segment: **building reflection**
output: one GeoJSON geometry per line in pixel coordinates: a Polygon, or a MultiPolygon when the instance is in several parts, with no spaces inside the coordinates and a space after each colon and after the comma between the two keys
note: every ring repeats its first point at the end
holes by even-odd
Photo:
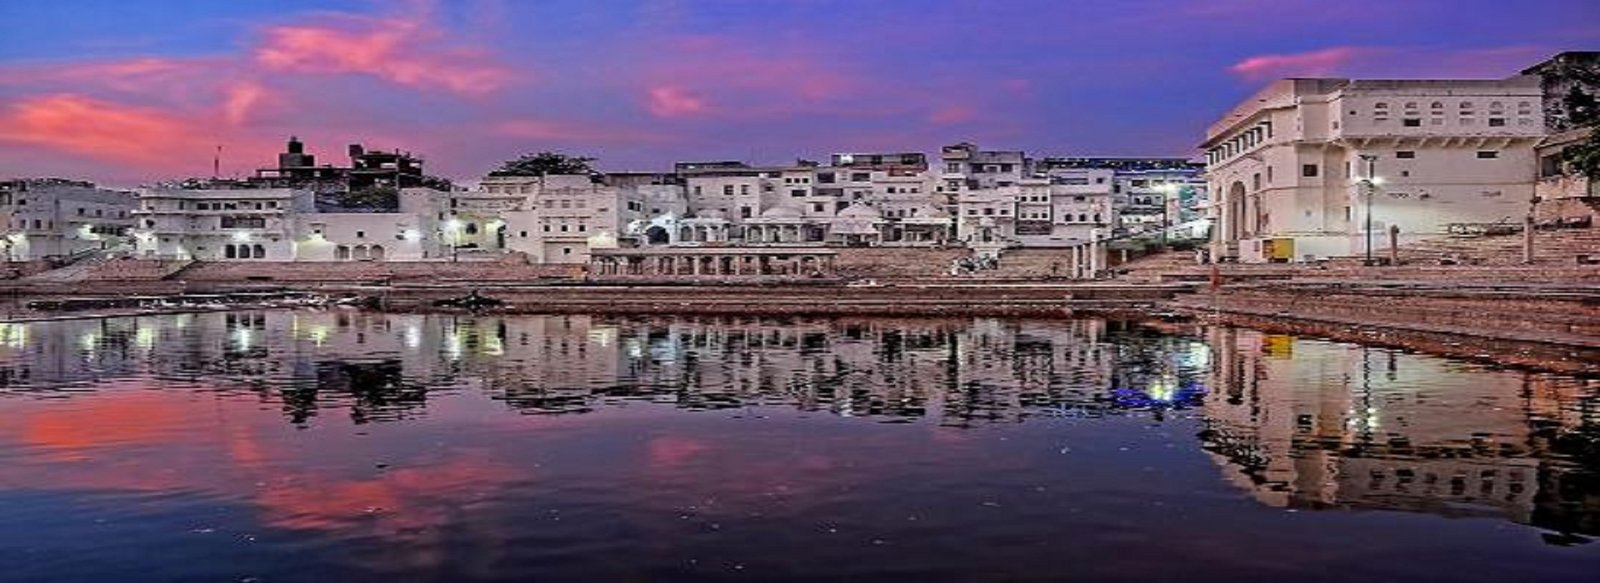
{"type": "Polygon", "coordinates": [[[1210,383],[1216,390],[1205,400],[1202,442],[1231,480],[1267,505],[1291,508],[1345,508],[1413,511],[1455,517],[1497,517],[1550,529],[1553,543],[1578,542],[1575,536],[1600,534],[1600,448],[1600,384],[1594,380],[1503,370],[1377,348],[1301,339],[1246,330],[1217,328],[1207,333],[1217,356],[1210,383]]]}
{"type": "Polygon", "coordinates": [[[1505,370],[1377,348],[1302,339],[1239,329],[1165,330],[1107,320],[1022,321],[989,319],[814,319],[423,315],[333,310],[213,313],[0,325],[0,393],[72,393],[120,379],[150,379],[244,395],[282,409],[283,418],[300,427],[315,425],[320,415],[345,415],[357,424],[421,417],[439,392],[470,392],[522,413],[552,415],[589,412],[620,401],[648,402],[695,410],[777,406],[884,422],[926,421],[954,427],[1016,422],[1033,417],[1093,416],[1137,412],[1159,418],[1177,410],[1198,419],[1201,445],[1234,483],[1262,503],[1277,507],[1399,510],[1462,517],[1498,517],[1551,530],[1551,542],[1568,543],[1600,531],[1600,383],[1587,379],[1505,370]]]}
{"type": "Polygon", "coordinates": [[[337,310],[237,312],[13,324],[0,328],[0,387],[44,391],[91,386],[106,379],[147,374],[164,381],[204,382],[232,391],[253,391],[280,400],[290,421],[301,425],[327,409],[346,408],[358,420],[402,419],[422,409],[431,390],[476,388],[518,410],[533,413],[584,413],[611,399],[643,399],[691,409],[715,409],[784,404],[805,410],[889,420],[933,418],[950,425],[1018,421],[1028,416],[1196,405],[1204,391],[1205,344],[1101,320],[1038,322],[956,319],[779,320],[746,318],[628,318],[567,315],[514,317],[388,314],[337,310]]]}

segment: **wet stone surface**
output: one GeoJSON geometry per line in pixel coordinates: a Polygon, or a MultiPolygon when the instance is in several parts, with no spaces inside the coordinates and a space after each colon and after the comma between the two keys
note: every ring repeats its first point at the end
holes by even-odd
{"type": "Polygon", "coordinates": [[[1148,326],[1115,320],[881,319],[415,315],[335,310],[233,312],[0,325],[0,581],[914,580],[919,581],[1116,580],[1581,580],[1600,570],[1600,381],[1230,327],[1148,326]]]}

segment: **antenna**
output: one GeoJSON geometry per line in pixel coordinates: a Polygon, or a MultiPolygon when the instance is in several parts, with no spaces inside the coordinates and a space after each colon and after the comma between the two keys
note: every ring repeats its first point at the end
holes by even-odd
{"type": "Polygon", "coordinates": [[[216,179],[220,177],[220,159],[223,148],[223,145],[217,144],[213,162],[213,174],[212,178],[216,179]]]}

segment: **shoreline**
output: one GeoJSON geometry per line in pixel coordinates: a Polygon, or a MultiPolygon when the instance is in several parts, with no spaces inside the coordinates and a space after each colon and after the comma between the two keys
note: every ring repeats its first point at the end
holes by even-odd
{"type": "MultiPolygon", "coordinates": [[[[1600,286],[1552,285],[1332,282],[1225,286],[1204,291],[1199,284],[1151,284],[1120,282],[1041,283],[964,281],[959,282],[900,282],[870,287],[818,284],[704,285],[617,284],[595,285],[514,285],[460,282],[380,286],[338,283],[266,286],[250,282],[207,286],[203,293],[242,293],[272,290],[371,298],[375,309],[394,312],[463,312],[467,310],[436,306],[435,301],[461,297],[473,290],[507,304],[479,311],[486,314],[606,314],[786,317],[948,317],[1061,318],[1082,315],[1233,326],[1413,350],[1445,356],[1600,377],[1600,286]]],[[[128,296],[129,290],[73,290],[79,293],[18,293],[14,290],[0,323],[13,323],[271,308],[280,306],[252,305],[25,313],[15,311],[28,300],[69,297],[109,297],[128,296]]]]}

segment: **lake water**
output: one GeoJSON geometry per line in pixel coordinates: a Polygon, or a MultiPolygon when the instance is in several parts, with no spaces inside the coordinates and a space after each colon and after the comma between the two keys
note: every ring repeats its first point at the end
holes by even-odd
{"type": "Polygon", "coordinates": [[[454,581],[891,580],[940,581],[1093,580],[1592,580],[1600,570],[1600,396],[1600,381],[1506,369],[1392,350],[1232,329],[1097,320],[813,319],[409,315],[340,311],[268,311],[0,324],[0,581],[454,581]]]}

